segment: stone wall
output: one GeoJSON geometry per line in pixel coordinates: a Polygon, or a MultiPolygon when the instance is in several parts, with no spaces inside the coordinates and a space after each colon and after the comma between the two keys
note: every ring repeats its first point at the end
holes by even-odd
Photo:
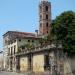
{"type": "Polygon", "coordinates": [[[28,58],[26,57],[21,57],[20,60],[20,71],[23,72],[27,71],[28,69],[28,58]]]}
{"type": "Polygon", "coordinates": [[[73,75],[71,74],[75,75],[75,57],[66,57],[66,59],[64,61],[64,75],[73,75]]]}
{"type": "Polygon", "coordinates": [[[71,58],[70,57],[71,67],[72,71],[74,74],[75,75],[75,56],[71,58]]]}
{"type": "Polygon", "coordinates": [[[38,55],[34,55],[33,58],[33,71],[36,72],[41,72],[39,71],[43,72],[44,70],[44,55],[42,54],[38,55]]]}

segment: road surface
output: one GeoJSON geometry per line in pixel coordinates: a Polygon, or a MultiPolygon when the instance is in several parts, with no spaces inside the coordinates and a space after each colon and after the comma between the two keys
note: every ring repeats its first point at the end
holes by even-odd
{"type": "Polygon", "coordinates": [[[10,72],[0,71],[0,75],[26,75],[24,74],[12,72],[10,72]]]}

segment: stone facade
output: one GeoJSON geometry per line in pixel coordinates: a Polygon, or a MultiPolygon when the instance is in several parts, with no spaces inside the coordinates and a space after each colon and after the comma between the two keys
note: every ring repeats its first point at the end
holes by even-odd
{"type": "Polygon", "coordinates": [[[20,71],[23,72],[28,71],[28,58],[27,57],[23,57],[21,58],[20,59],[20,71]]]}
{"type": "Polygon", "coordinates": [[[15,67],[16,68],[15,62],[16,64],[16,58],[15,53],[19,52],[20,50],[21,52],[22,47],[25,47],[25,45],[33,46],[31,45],[36,46],[37,45],[38,47],[38,43],[39,43],[36,37],[35,38],[35,34],[34,36],[33,33],[26,33],[22,32],[24,33],[20,32],[10,31],[6,33],[6,35],[5,33],[3,38],[4,40],[4,52],[5,50],[4,55],[4,68],[8,69],[6,70],[11,70],[16,71],[15,67]],[[30,35],[32,34],[32,36],[30,35]],[[20,35],[20,36],[19,37],[19,35],[20,35]],[[12,36],[13,36],[13,37],[12,38],[12,36]],[[12,64],[14,65],[11,65],[12,64]],[[11,69],[11,67],[12,67],[12,68],[11,69]]]}
{"type": "MultiPolygon", "coordinates": [[[[9,38],[8,38],[10,42],[13,42],[8,44],[8,45],[5,45],[5,47],[7,46],[7,65],[6,69],[10,71],[14,71],[27,72],[27,71],[40,72],[50,71],[51,74],[56,73],[57,73],[57,71],[60,73],[64,71],[62,70],[59,72],[60,69],[56,68],[56,66],[59,67],[57,66],[61,66],[59,62],[58,64],[58,61],[61,62],[60,58],[59,60],[59,55],[62,59],[63,56],[61,56],[62,50],[60,46],[58,48],[54,45],[53,44],[49,45],[51,44],[43,45],[44,46],[40,45],[39,39],[41,38],[36,38],[35,35],[32,39],[32,37],[23,37],[23,39],[21,35],[21,39],[17,34],[17,37],[12,40],[12,38],[9,38]],[[20,46],[24,44],[25,46],[26,47],[22,49],[22,47],[19,51],[20,46]],[[32,42],[33,44],[32,48],[31,46],[31,42],[29,41],[34,40],[34,42],[32,42]],[[29,47],[27,49],[27,45],[26,45],[27,43],[29,47]]],[[[12,35],[15,36],[12,34],[10,35],[10,32],[8,32],[9,37],[12,35]]],[[[13,33],[15,32],[11,32],[13,33]]],[[[6,40],[5,38],[4,40],[6,40]]],[[[62,73],[61,75],[63,75],[62,73]]],[[[63,64],[62,65],[63,67],[63,64]]]]}
{"type": "Polygon", "coordinates": [[[42,54],[39,55],[39,54],[35,55],[33,57],[33,71],[35,72],[39,72],[37,71],[41,72],[39,71],[44,72],[44,55],[42,54]]]}

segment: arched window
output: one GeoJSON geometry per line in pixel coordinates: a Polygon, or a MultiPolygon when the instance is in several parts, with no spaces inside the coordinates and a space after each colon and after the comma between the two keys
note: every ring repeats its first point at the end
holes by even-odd
{"type": "Polygon", "coordinates": [[[40,21],[42,19],[42,15],[40,15],[40,21]]]}
{"type": "Polygon", "coordinates": [[[46,19],[48,19],[48,14],[46,14],[46,19]]]}
{"type": "Polygon", "coordinates": [[[48,11],[48,6],[46,6],[46,11],[48,11]]]}
{"type": "Polygon", "coordinates": [[[42,7],[40,5],[39,7],[40,13],[42,11],[42,7]]]}
{"type": "Polygon", "coordinates": [[[42,23],[40,23],[40,27],[42,27],[42,23]]]}
{"type": "Polygon", "coordinates": [[[48,34],[48,31],[47,32],[48,34]]]}
{"type": "Polygon", "coordinates": [[[46,24],[46,27],[48,27],[48,21],[46,24]]]}

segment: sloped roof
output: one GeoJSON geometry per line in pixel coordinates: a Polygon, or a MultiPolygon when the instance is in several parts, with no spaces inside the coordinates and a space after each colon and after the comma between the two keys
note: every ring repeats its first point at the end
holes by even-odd
{"type": "Polygon", "coordinates": [[[37,38],[35,34],[33,33],[25,32],[13,31],[9,31],[7,32],[3,35],[4,37],[8,35],[11,35],[13,39],[14,38],[37,38]]]}

